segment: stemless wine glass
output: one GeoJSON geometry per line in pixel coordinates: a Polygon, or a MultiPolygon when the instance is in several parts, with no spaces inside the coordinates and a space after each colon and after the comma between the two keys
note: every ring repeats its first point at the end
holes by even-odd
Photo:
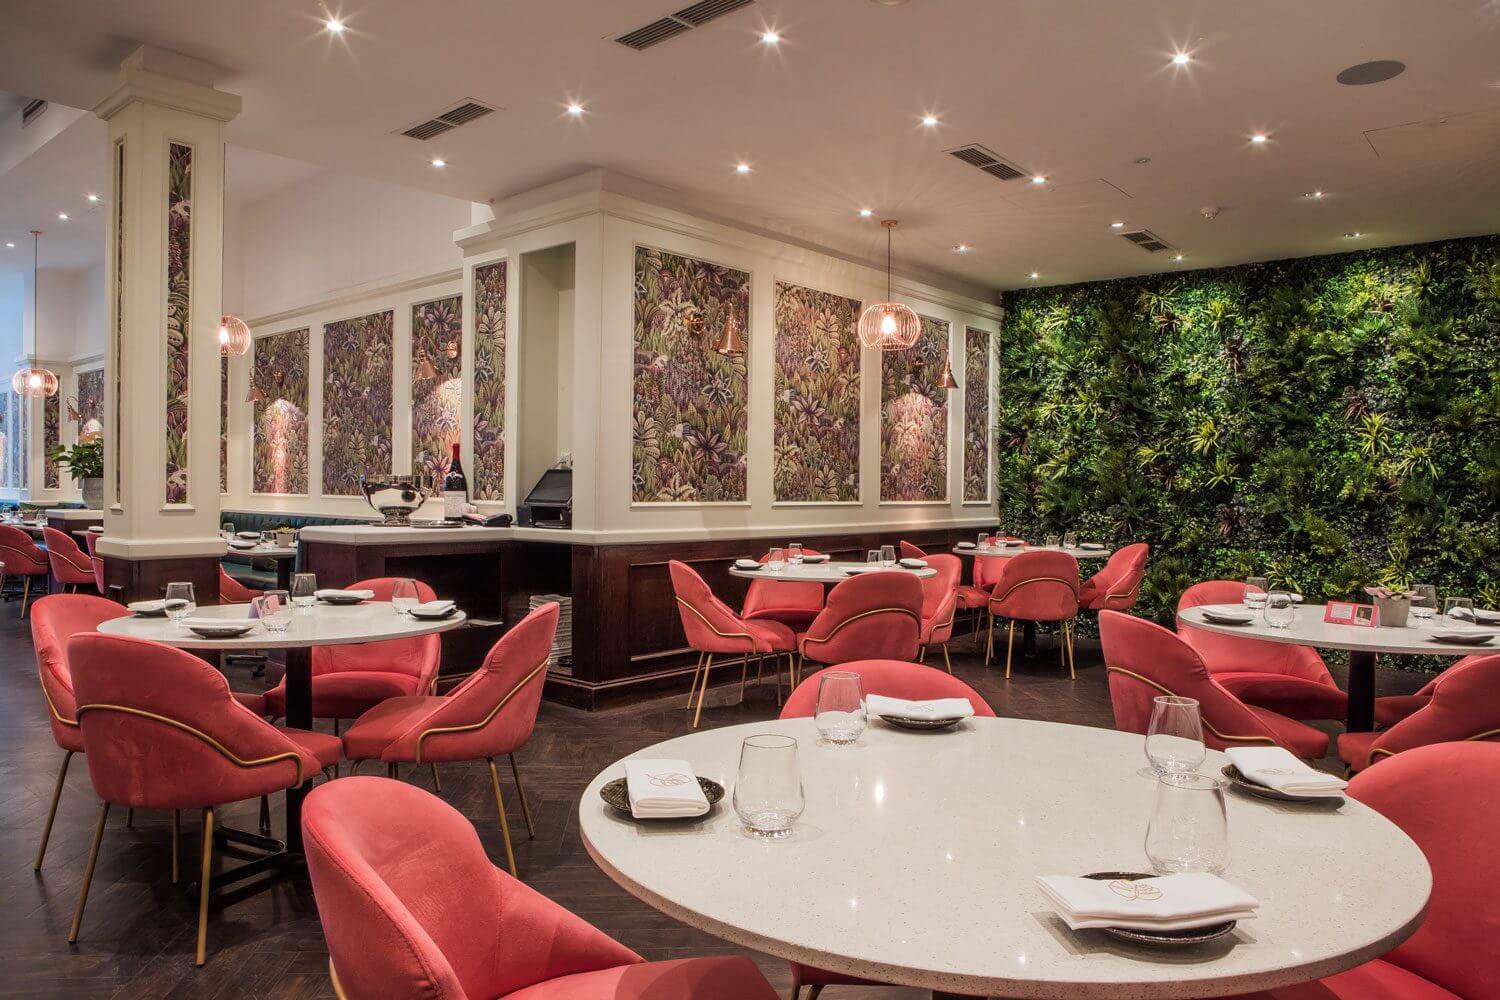
{"type": "Polygon", "coordinates": [[[1264,620],[1269,627],[1279,629],[1289,628],[1294,621],[1296,612],[1292,597],[1288,592],[1280,590],[1272,590],[1266,596],[1263,612],[1264,620]]]}
{"type": "Polygon", "coordinates": [[[233,522],[224,521],[221,525],[221,532],[225,537],[230,538],[235,537],[235,526],[233,522]]]}
{"type": "Polygon", "coordinates": [[[853,671],[823,671],[820,679],[815,710],[815,725],[823,739],[835,745],[846,745],[856,742],[867,726],[867,718],[860,675],[853,671]]]}
{"type": "Polygon", "coordinates": [[[1411,616],[1419,622],[1427,622],[1432,619],[1438,606],[1438,600],[1435,585],[1419,584],[1413,587],[1414,596],[1411,601],[1411,616]]]}
{"type": "Polygon", "coordinates": [[[1267,577],[1252,576],[1246,579],[1246,583],[1243,601],[1246,607],[1252,611],[1260,610],[1265,606],[1268,583],[1267,577]]]}
{"type": "Polygon", "coordinates": [[[800,565],[803,561],[804,551],[801,542],[793,542],[788,545],[786,555],[790,564],[794,566],[800,565]]]}
{"type": "Polygon", "coordinates": [[[777,547],[770,550],[766,563],[768,570],[773,573],[780,573],[786,564],[786,554],[784,549],[777,547]]]}
{"type": "Polygon", "coordinates": [[[743,741],[737,779],[733,793],[733,807],[749,834],[770,839],[786,837],[805,808],[805,798],[801,779],[796,740],[787,736],[763,734],[750,736],[743,741]]]}
{"type": "Polygon", "coordinates": [[[315,575],[310,573],[297,573],[292,578],[290,588],[291,601],[303,615],[311,614],[316,600],[317,585],[315,575]]]}
{"type": "Polygon", "coordinates": [[[1044,546],[1051,548],[1055,548],[1059,546],[1060,542],[1060,537],[1056,534],[1048,534],[1044,536],[1044,546]]]}
{"type": "Polygon", "coordinates": [[[993,537],[987,533],[983,532],[979,532],[977,538],[976,545],[979,547],[984,547],[991,541],[993,537]]]}
{"type": "Polygon", "coordinates": [[[1062,541],[1064,548],[1072,549],[1077,547],[1077,536],[1075,531],[1068,531],[1064,533],[1062,541]]]}
{"type": "Polygon", "coordinates": [[[1141,772],[1144,776],[1157,777],[1164,774],[1193,772],[1202,763],[1206,756],[1199,702],[1195,699],[1175,696],[1157,696],[1153,702],[1153,708],[1144,745],[1150,767],[1141,772]]]}
{"type": "Polygon", "coordinates": [[[1229,834],[1223,782],[1210,776],[1192,772],[1167,773],[1159,777],[1155,807],[1145,837],[1145,852],[1157,873],[1202,872],[1221,874],[1227,869],[1230,857],[1229,834]]]}
{"type": "Polygon", "coordinates": [[[1473,603],[1472,599],[1461,597],[1449,597],[1444,599],[1444,616],[1452,619],[1473,622],[1473,603]]]}
{"type": "Polygon", "coordinates": [[[887,568],[895,566],[897,561],[896,556],[896,548],[892,545],[883,545],[880,550],[880,561],[882,566],[887,568]]]}
{"type": "Polygon", "coordinates": [[[867,567],[878,568],[881,566],[881,552],[878,550],[868,550],[866,560],[867,567]]]}
{"type": "Polygon", "coordinates": [[[409,615],[412,608],[416,607],[420,603],[418,588],[415,580],[404,578],[396,581],[392,586],[391,603],[394,612],[401,615],[409,615]]]}
{"type": "Polygon", "coordinates": [[[169,582],[166,588],[164,605],[167,616],[175,623],[179,624],[194,613],[196,606],[193,584],[189,582],[169,582]]]}
{"type": "Polygon", "coordinates": [[[285,632],[290,624],[291,616],[291,605],[286,590],[266,590],[252,600],[253,616],[259,619],[267,632],[278,633],[285,632]]]}

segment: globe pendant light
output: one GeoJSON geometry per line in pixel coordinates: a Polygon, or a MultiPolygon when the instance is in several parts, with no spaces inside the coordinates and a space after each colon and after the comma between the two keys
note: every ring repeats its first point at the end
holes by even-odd
{"type": "Polygon", "coordinates": [[[221,354],[225,356],[244,356],[250,349],[252,337],[248,326],[240,319],[232,315],[223,315],[218,329],[218,340],[221,354]]]}
{"type": "MultiPolygon", "coordinates": [[[[55,373],[43,367],[26,367],[18,370],[13,374],[11,382],[13,391],[18,395],[28,397],[49,397],[57,394],[59,387],[59,381],[55,373]]],[[[42,231],[32,230],[34,246],[33,293],[33,340],[39,338],[39,237],[42,231]]]]}
{"type": "Polygon", "coordinates": [[[921,320],[909,306],[891,300],[891,233],[898,223],[893,219],[886,219],[881,224],[887,230],[887,301],[874,304],[864,310],[859,320],[857,331],[860,342],[866,349],[903,350],[912,347],[920,337],[922,328],[921,320]]]}

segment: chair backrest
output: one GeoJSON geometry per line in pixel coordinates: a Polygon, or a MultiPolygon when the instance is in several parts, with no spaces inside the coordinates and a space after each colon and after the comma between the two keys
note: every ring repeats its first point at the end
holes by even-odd
{"type": "Polygon", "coordinates": [[[1085,587],[1091,591],[1088,601],[1090,606],[1096,610],[1109,609],[1119,611],[1129,610],[1135,605],[1146,571],[1150,547],[1148,543],[1131,543],[1114,552],[1108,559],[1105,566],[1089,580],[1085,587]]]}
{"type": "Polygon", "coordinates": [[[318,762],[273,726],[234,700],[224,675],[203,660],[187,652],[147,640],[96,633],[75,634],[66,644],[77,709],[93,786],[101,798],[116,805],[161,809],[196,808],[250,798],[311,779],[319,770],[318,762]]]}
{"type": "Polygon", "coordinates": [[[829,593],[826,606],[811,624],[802,640],[802,652],[811,659],[830,664],[869,659],[915,660],[919,649],[923,596],[921,582],[912,574],[896,571],[861,573],[836,584],[829,593]]]}
{"type": "Polygon", "coordinates": [[[1174,633],[1154,623],[1119,612],[1105,610],[1100,613],[1100,635],[1116,728],[1122,731],[1146,734],[1156,696],[1167,695],[1198,699],[1207,746],[1221,750],[1231,746],[1278,745],[1273,733],[1249,708],[1211,677],[1198,654],[1174,633]]]}
{"type": "Polygon", "coordinates": [[[67,643],[75,634],[95,632],[100,623],[128,614],[121,605],[103,598],[79,594],[60,594],[41,597],[31,607],[31,630],[41,683],[48,706],[49,718],[55,737],[60,744],[77,742],[76,706],[71,672],[68,664],[67,643]]]}
{"type": "Polygon", "coordinates": [[[227,572],[221,564],[219,568],[219,591],[220,603],[229,604],[247,603],[254,599],[261,592],[247,587],[231,576],[227,572]]]}
{"type": "Polygon", "coordinates": [[[305,851],[318,911],[335,972],[349,1000],[449,1000],[501,996],[568,974],[638,963],[641,958],[574,915],[494,867],[469,819],[420,787],[369,776],[345,778],[318,786],[306,799],[302,816],[305,851]]]}
{"type": "Polygon", "coordinates": [[[391,743],[392,756],[399,760],[413,754],[416,762],[478,759],[512,752],[524,745],[534,729],[559,616],[559,605],[552,601],[532,611],[497,641],[478,670],[445,696],[440,705],[391,743]]]}
{"type": "Polygon", "coordinates": [[[94,583],[92,562],[70,535],[66,532],[47,526],[42,529],[47,548],[47,554],[52,574],[59,582],[66,584],[94,583]]]}
{"type": "Polygon", "coordinates": [[[922,615],[924,621],[930,620],[940,611],[946,610],[945,617],[951,618],[957,588],[961,580],[962,570],[962,560],[955,554],[938,554],[924,557],[928,567],[936,571],[936,575],[920,579],[923,594],[922,615]]]}
{"type": "Polygon", "coordinates": [[[1008,559],[994,585],[989,608],[996,615],[1023,621],[1058,621],[1074,618],[1078,612],[1079,571],[1076,559],[1066,552],[1043,550],[1029,550],[1008,559]]]}
{"type": "Polygon", "coordinates": [[[1431,699],[1428,704],[1380,734],[1370,748],[1366,763],[1373,764],[1399,753],[1427,744],[1462,741],[1500,741],[1500,654],[1466,657],[1440,675],[1432,686],[1431,699]]]}
{"type": "Polygon", "coordinates": [[[969,699],[977,717],[993,718],[997,714],[976,690],[964,682],[941,670],[914,663],[891,660],[865,660],[845,663],[816,672],[803,680],[789,696],[781,711],[780,719],[812,717],[815,711],[818,688],[821,676],[829,670],[848,671],[860,674],[864,693],[913,700],[924,700],[955,697],[969,699]]]}
{"type": "MultiPolygon", "coordinates": [[[[743,614],[747,617],[766,610],[801,611],[812,615],[823,608],[824,589],[822,584],[814,582],[777,580],[769,578],[759,578],[750,580],[743,606],[743,614]]],[[[818,550],[804,547],[803,555],[822,555],[818,550]]],[[[768,561],[770,554],[769,550],[758,560],[763,564],[768,561]]]]}
{"type": "Polygon", "coordinates": [[[1386,816],[1418,844],[1432,869],[1433,889],[1425,921],[1416,933],[1383,958],[1467,1000],[1498,1000],[1500,991],[1500,857],[1494,846],[1500,839],[1500,797],[1492,793],[1500,784],[1500,744],[1461,742],[1415,748],[1358,774],[1349,784],[1348,794],[1386,816]]]}
{"type": "Polygon", "coordinates": [[[87,551],[92,568],[95,585],[101,595],[105,594],[104,559],[96,554],[96,542],[101,533],[91,531],[86,534],[86,543],[87,551]]]}
{"type": "Polygon", "coordinates": [[[670,560],[668,566],[681,621],[689,646],[696,651],[714,653],[736,653],[756,651],[754,638],[746,624],[729,606],[715,596],[706,582],[693,568],[678,560],[670,560]]]}
{"type": "MultiPolygon", "coordinates": [[[[1211,672],[1253,671],[1282,673],[1336,686],[1320,656],[1314,648],[1213,632],[1179,624],[1178,635],[1200,655],[1211,672]]],[[[1242,604],[1245,588],[1244,581],[1210,580],[1190,586],[1180,597],[1177,608],[1179,613],[1188,608],[1211,604],[1242,604]]]]}
{"type": "Polygon", "coordinates": [[[927,553],[919,547],[909,542],[902,540],[900,544],[900,558],[910,558],[923,559],[927,558],[927,553]]]}
{"type": "MultiPolygon", "coordinates": [[[[344,646],[316,646],[312,652],[312,670],[314,674],[350,671],[374,671],[406,674],[430,680],[438,674],[442,642],[437,634],[344,646]]],[[[389,601],[398,577],[383,577],[357,581],[347,589],[368,589],[374,592],[374,601],[389,601]]],[[[419,580],[415,583],[419,599],[424,602],[434,600],[435,592],[424,582],[419,580]]]]}
{"type": "Polygon", "coordinates": [[[27,532],[13,525],[0,524],[0,563],[5,563],[7,575],[36,575],[46,573],[50,567],[46,552],[41,549],[27,532]]]}
{"type": "Polygon", "coordinates": [[[987,591],[991,590],[998,581],[1010,557],[998,556],[985,556],[976,554],[973,559],[972,581],[974,586],[987,591]]]}

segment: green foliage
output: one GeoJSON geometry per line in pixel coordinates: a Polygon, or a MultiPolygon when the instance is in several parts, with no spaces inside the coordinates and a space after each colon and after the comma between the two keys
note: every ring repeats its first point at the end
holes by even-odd
{"type": "Polygon", "coordinates": [[[998,490],[1002,528],[1032,537],[1067,529],[1108,542],[1149,541],[1154,550],[1138,613],[1169,623],[1182,589],[1199,580],[1265,574],[1317,601],[1354,596],[1366,585],[1421,582],[1492,605],[1500,602],[1500,236],[1057,288],[1028,289],[1007,295],[1001,347],[998,490]]]}
{"type": "Polygon", "coordinates": [[[103,442],[97,439],[89,442],[75,444],[70,447],[59,445],[48,451],[46,457],[67,468],[73,479],[102,478],[104,459],[103,442]]]}

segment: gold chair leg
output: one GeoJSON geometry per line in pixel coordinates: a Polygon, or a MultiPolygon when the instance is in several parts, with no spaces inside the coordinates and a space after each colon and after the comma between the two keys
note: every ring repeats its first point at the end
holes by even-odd
{"type": "Polygon", "coordinates": [[[685,707],[689,710],[693,708],[694,699],[703,669],[704,658],[707,654],[700,652],[687,699],[687,703],[685,707]]]}
{"type": "Polygon", "coordinates": [[[1070,675],[1070,679],[1076,679],[1075,659],[1073,637],[1073,629],[1074,623],[1070,621],[1064,624],[1064,638],[1066,646],[1067,659],[1070,675]]]}
{"type": "Polygon", "coordinates": [[[953,674],[949,652],[947,643],[943,643],[941,647],[943,654],[944,662],[948,673],[953,674]]]}
{"type": "Polygon", "coordinates": [[[61,794],[71,758],[76,751],[68,750],[65,754],[59,771],[34,866],[34,870],[39,871],[42,866],[49,840],[61,794]]]}
{"type": "Polygon", "coordinates": [[[24,582],[23,587],[23,600],[20,617],[24,620],[27,616],[27,611],[29,599],[29,595],[31,576],[28,575],[23,578],[24,582]]]}
{"type": "Polygon", "coordinates": [[[442,790],[442,786],[437,767],[435,762],[430,762],[430,768],[434,784],[435,793],[441,794],[442,790]]]}
{"type": "Polygon", "coordinates": [[[707,654],[704,664],[702,679],[699,686],[697,704],[692,725],[694,729],[698,727],[708,684],[709,676],[713,662],[713,654],[707,654]]]}
{"type": "Polygon", "coordinates": [[[985,665],[989,665],[993,662],[994,652],[994,614],[990,610],[987,614],[988,624],[987,628],[988,632],[988,637],[986,645],[985,665]]]}
{"type": "MultiPolygon", "coordinates": [[[[742,658],[742,674],[739,698],[739,702],[743,703],[745,697],[745,693],[748,676],[749,653],[742,658]]],[[[757,655],[757,663],[759,664],[761,658],[757,655]]]]}
{"type": "Polygon", "coordinates": [[[206,959],[206,941],[209,897],[211,889],[211,878],[214,822],[214,810],[212,806],[204,808],[202,816],[202,835],[199,907],[195,964],[199,967],[204,966],[206,959]]]}
{"type": "Polygon", "coordinates": [[[535,830],[532,816],[527,798],[525,794],[518,768],[512,753],[507,755],[509,759],[521,806],[528,831],[529,839],[535,839],[535,830]]]}
{"type": "Polygon", "coordinates": [[[1013,619],[1009,621],[1007,633],[1007,653],[1006,660],[1005,679],[1009,679],[1011,675],[1012,657],[1013,645],[1015,626],[1015,622],[1013,619]]]}
{"type": "Polygon", "coordinates": [[[86,903],[110,807],[109,802],[103,802],[101,807],[91,848],[73,920],[68,938],[70,944],[76,943],[80,929],[86,903]]]}
{"type": "Polygon", "coordinates": [[[798,651],[796,662],[791,679],[791,689],[794,690],[800,685],[804,663],[804,657],[803,653],[798,651]]]}
{"type": "Polygon", "coordinates": [[[171,882],[176,885],[180,880],[179,852],[180,830],[180,810],[174,809],[172,813],[171,836],[171,847],[172,859],[171,882]]]}
{"type": "Polygon", "coordinates": [[[394,780],[399,780],[399,767],[397,763],[393,762],[387,762],[387,777],[394,780]]]}
{"type": "Polygon", "coordinates": [[[513,877],[519,877],[511,840],[497,771],[492,758],[486,758],[490,770],[500,826],[509,870],[513,877]]]}
{"type": "Polygon", "coordinates": [[[919,664],[925,665],[925,659],[927,652],[927,646],[924,645],[919,646],[918,661],[919,664]]]}

